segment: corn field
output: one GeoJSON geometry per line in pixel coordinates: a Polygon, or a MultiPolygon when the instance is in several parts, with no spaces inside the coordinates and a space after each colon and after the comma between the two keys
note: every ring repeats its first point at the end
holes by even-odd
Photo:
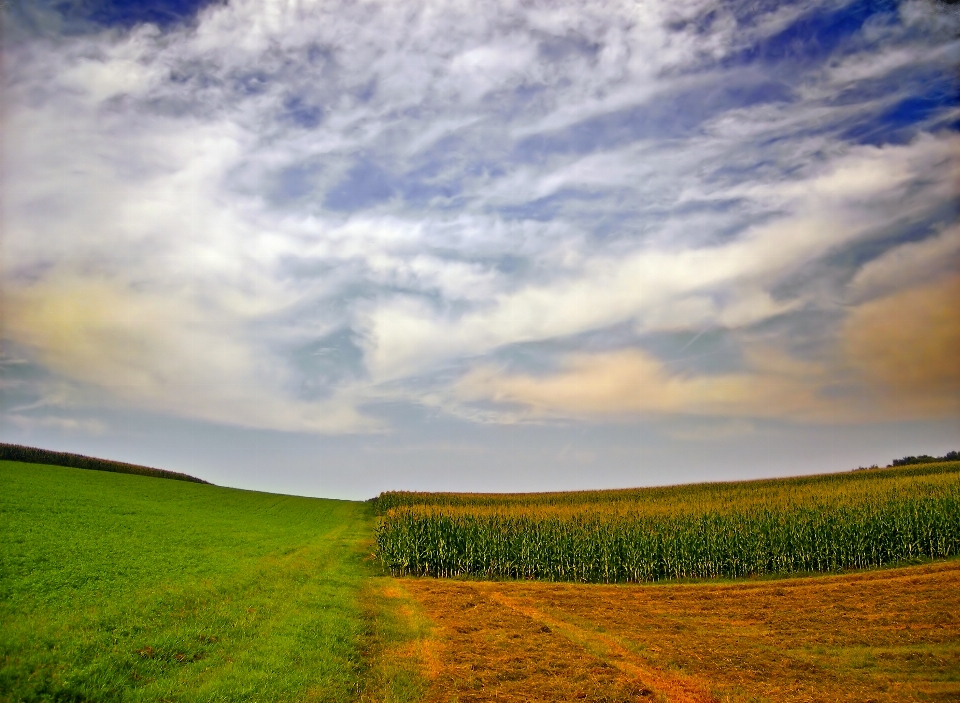
{"type": "Polygon", "coordinates": [[[380,514],[376,549],[381,563],[395,575],[598,582],[632,582],[832,571],[880,566],[921,558],[942,558],[960,554],[960,461],[939,464],[805,478],[619,491],[514,495],[384,493],[374,501],[380,514]]]}

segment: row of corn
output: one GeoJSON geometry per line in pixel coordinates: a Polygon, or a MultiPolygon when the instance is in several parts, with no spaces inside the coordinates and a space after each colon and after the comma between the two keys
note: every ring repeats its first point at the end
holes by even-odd
{"type": "Polygon", "coordinates": [[[606,506],[615,503],[627,503],[647,509],[655,505],[669,511],[688,506],[725,506],[733,503],[767,505],[773,502],[795,503],[799,501],[814,500],[860,493],[878,495],[892,490],[909,489],[918,485],[935,485],[960,481],[960,460],[891,468],[762,480],[692,484],[656,487],[544,493],[461,493],[386,491],[371,501],[381,515],[394,508],[417,505],[474,508],[485,506],[499,508],[510,506],[551,507],[599,505],[606,506]]]}
{"type": "Polygon", "coordinates": [[[429,503],[424,501],[388,508],[378,520],[377,549],[381,563],[395,575],[459,576],[591,582],[630,582],[816,572],[879,566],[920,558],[941,558],[960,554],[960,464],[919,474],[888,473],[889,481],[870,484],[825,484],[829,487],[804,492],[801,499],[786,501],[774,490],[775,499],[709,504],[705,510],[682,509],[683,503],[671,498],[677,509],[672,514],[655,500],[644,502],[642,493],[630,503],[612,495],[610,505],[594,500],[579,504],[537,505],[533,496],[525,503],[483,500],[429,503]]]}

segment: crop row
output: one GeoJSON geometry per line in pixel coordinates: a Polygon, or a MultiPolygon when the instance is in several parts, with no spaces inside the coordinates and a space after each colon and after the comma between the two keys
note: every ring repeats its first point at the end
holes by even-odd
{"type": "Polygon", "coordinates": [[[853,503],[813,501],[790,507],[762,507],[670,515],[621,512],[589,506],[579,511],[538,510],[532,507],[473,511],[440,506],[408,506],[391,509],[380,517],[377,536],[378,557],[393,574],[596,582],[634,582],[684,578],[742,577],[751,575],[830,571],[880,566],[916,558],[940,558],[960,554],[960,481],[916,491],[895,491],[873,500],[863,498],[853,503]]]}
{"type": "Polygon", "coordinates": [[[723,510],[732,505],[742,508],[750,506],[762,507],[794,505],[814,501],[860,502],[860,495],[872,497],[922,486],[939,486],[960,480],[960,460],[890,468],[786,478],[657,487],[547,493],[484,494],[480,493],[437,493],[394,491],[383,492],[371,502],[380,515],[396,508],[418,506],[468,510],[513,508],[522,509],[607,507],[613,504],[636,507],[646,513],[704,512],[723,510]]]}

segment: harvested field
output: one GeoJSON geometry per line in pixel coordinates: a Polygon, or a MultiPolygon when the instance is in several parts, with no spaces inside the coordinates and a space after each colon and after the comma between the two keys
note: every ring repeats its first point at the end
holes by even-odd
{"type": "Polygon", "coordinates": [[[845,575],[750,582],[659,585],[599,585],[526,582],[481,582],[407,578],[398,581],[417,609],[433,622],[430,662],[424,662],[428,701],[675,701],[959,701],[960,692],[960,561],[954,561],[845,575]]]}

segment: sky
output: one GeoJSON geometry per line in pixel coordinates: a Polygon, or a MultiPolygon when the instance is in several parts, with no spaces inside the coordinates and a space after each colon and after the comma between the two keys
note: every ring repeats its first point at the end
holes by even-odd
{"type": "Polygon", "coordinates": [[[389,489],[519,491],[639,486],[829,472],[960,448],[960,5],[934,1],[464,0],[14,0],[4,5],[0,273],[0,440],[180,470],[225,486],[359,500],[389,489]]]}

